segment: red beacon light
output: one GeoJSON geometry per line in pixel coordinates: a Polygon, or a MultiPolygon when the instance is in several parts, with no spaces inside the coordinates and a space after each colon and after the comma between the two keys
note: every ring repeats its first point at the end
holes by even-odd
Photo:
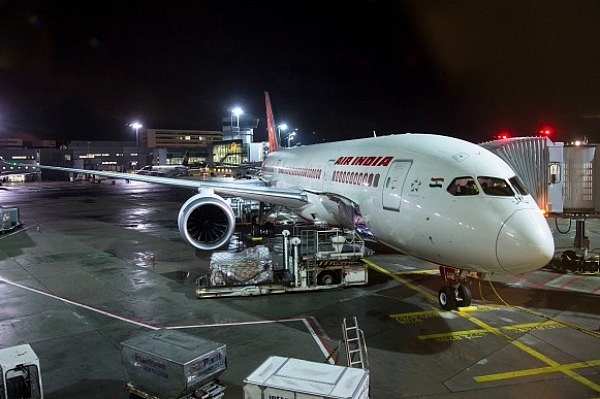
{"type": "Polygon", "coordinates": [[[494,139],[499,140],[505,140],[511,137],[510,133],[506,131],[502,131],[500,132],[494,136],[494,139]]]}
{"type": "Polygon", "coordinates": [[[538,132],[540,136],[550,137],[553,133],[553,129],[550,127],[542,127],[538,132]]]}

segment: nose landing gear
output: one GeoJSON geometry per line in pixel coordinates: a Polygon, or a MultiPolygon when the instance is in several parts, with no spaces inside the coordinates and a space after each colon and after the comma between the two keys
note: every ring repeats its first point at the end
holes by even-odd
{"type": "Polygon", "coordinates": [[[448,284],[440,289],[438,293],[438,300],[442,309],[447,310],[455,310],[461,307],[471,306],[472,300],[472,295],[468,286],[460,281],[465,281],[468,273],[457,269],[445,266],[440,266],[440,274],[448,284]]]}
{"type": "Polygon", "coordinates": [[[472,301],[471,291],[468,286],[462,284],[458,284],[453,286],[445,286],[440,289],[438,293],[438,300],[441,307],[445,310],[455,310],[459,307],[463,307],[470,306],[472,301]]]}

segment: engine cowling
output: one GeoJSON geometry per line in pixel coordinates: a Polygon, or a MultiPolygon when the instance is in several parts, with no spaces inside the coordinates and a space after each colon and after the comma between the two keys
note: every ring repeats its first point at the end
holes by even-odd
{"type": "Polygon", "coordinates": [[[231,207],[224,199],[213,193],[201,193],[195,195],[186,201],[180,210],[178,217],[178,226],[180,234],[186,242],[198,249],[203,250],[214,250],[226,244],[233,233],[235,229],[235,216],[231,207]]]}

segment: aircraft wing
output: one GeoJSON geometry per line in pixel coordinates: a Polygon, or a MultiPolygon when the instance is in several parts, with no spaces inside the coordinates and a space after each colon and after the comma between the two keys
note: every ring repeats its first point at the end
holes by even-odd
{"type": "Polygon", "coordinates": [[[116,179],[126,179],[150,183],[201,190],[206,189],[210,189],[219,195],[241,197],[283,206],[292,209],[302,206],[308,203],[306,195],[302,190],[286,189],[268,186],[262,181],[247,180],[235,183],[216,181],[207,181],[184,178],[176,178],[126,173],[71,168],[55,166],[38,165],[36,166],[42,169],[61,171],[72,173],[82,173],[116,179]]]}

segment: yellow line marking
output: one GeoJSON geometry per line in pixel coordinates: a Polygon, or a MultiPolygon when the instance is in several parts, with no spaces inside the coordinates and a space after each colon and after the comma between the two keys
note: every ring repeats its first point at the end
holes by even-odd
{"type": "Polygon", "coordinates": [[[437,274],[440,272],[437,270],[414,270],[410,271],[402,271],[390,272],[389,271],[387,272],[392,273],[395,275],[402,275],[421,274],[437,274]]]}
{"type": "Polygon", "coordinates": [[[484,382],[497,381],[512,378],[522,377],[554,372],[562,372],[585,368],[600,366],[600,360],[594,360],[590,361],[586,361],[562,365],[536,368],[500,373],[478,376],[474,377],[475,381],[480,382],[484,382]]]}
{"type": "Polygon", "coordinates": [[[437,302],[437,296],[432,295],[431,293],[422,288],[417,286],[408,280],[401,277],[393,273],[367,259],[363,258],[363,262],[365,263],[374,269],[384,274],[389,276],[398,281],[402,284],[415,291],[419,293],[430,300],[437,302]]]}
{"type": "Polygon", "coordinates": [[[546,364],[553,370],[559,371],[576,380],[582,384],[600,393],[600,385],[595,383],[588,379],[576,373],[571,369],[567,367],[561,367],[559,363],[551,359],[545,355],[519,341],[513,339],[509,336],[497,329],[480,320],[465,314],[458,313],[475,324],[492,333],[504,339],[508,342],[524,352],[546,364]]]}
{"type": "Polygon", "coordinates": [[[422,340],[427,340],[434,339],[440,341],[451,341],[447,338],[456,338],[460,339],[465,338],[478,338],[483,336],[489,333],[489,332],[482,329],[475,329],[471,330],[464,330],[455,332],[441,333],[421,335],[417,337],[422,340]]]}
{"type": "Polygon", "coordinates": [[[525,332],[533,330],[537,330],[554,328],[565,327],[564,325],[556,321],[552,320],[550,320],[543,322],[539,323],[535,322],[531,323],[518,324],[510,326],[503,327],[503,329],[511,331],[516,331],[525,332]]]}
{"type": "MultiPolygon", "coordinates": [[[[544,371],[538,371],[538,373],[559,371],[574,379],[584,385],[600,393],[600,385],[574,372],[577,367],[562,366],[557,362],[551,359],[545,355],[519,341],[512,338],[500,330],[470,315],[466,312],[459,312],[457,314],[478,326],[483,330],[493,334],[505,340],[519,349],[533,357],[548,365],[550,367],[544,367],[534,370],[546,370],[544,371]]],[[[409,281],[390,272],[384,268],[366,259],[362,259],[365,263],[374,269],[393,278],[402,284],[431,300],[436,301],[437,297],[425,290],[409,281]]],[[[509,372],[507,373],[502,373],[502,375],[511,375],[516,372],[509,372]]],[[[593,364],[590,362],[582,362],[577,364],[593,364]]],[[[511,306],[505,303],[509,307],[511,306]]]]}
{"type": "Polygon", "coordinates": [[[406,324],[415,323],[421,320],[425,319],[439,316],[440,312],[437,310],[432,310],[428,311],[410,312],[404,313],[392,314],[388,315],[400,324],[406,324]]]}
{"type": "MultiPolygon", "coordinates": [[[[472,330],[467,330],[443,333],[429,334],[417,336],[419,339],[424,340],[434,339],[443,342],[451,341],[447,338],[455,338],[459,339],[466,338],[479,338],[493,332],[483,329],[474,329],[472,330]]],[[[553,328],[562,326],[558,323],[550,321],[539,323],[528,323],[515,325],[511,326],[501,327],[496,330],[500,331],[501,329],[512,331],[528,331],[545,328],[553,328]]]]}
{"type": "MultiPolygon", "coordinates": [[[[389,317],[393,318],[397,322],[401,324],[406,324],[413,323],[430,318],[438,316],[443,313],[447,313],[448,312],[438,309],[431,310],[427,310],[421,311],[390,314],[389,317]]],[[[497,310],[500,308],[495,305],[472,305],[472,306],[460,308],[460,311],[486,311],[497,310]]]]}

